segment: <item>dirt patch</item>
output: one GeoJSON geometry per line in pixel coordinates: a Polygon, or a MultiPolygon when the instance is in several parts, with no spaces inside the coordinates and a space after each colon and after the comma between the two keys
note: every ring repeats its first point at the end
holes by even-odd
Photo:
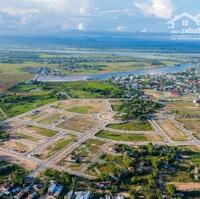
{"type": "Polygon", "coordinates": [[[3,146],[5,148],[21,153],[25,153],[29,151],[30,149],[31,148],[27,145],[25,145],[25,144],[18,141],[11,140],[9,141],[4,142],[0,145],[3,146]]]}
{"type": "Polygon", "coordinates": [[[200,189],[200,183],[177,183],[173,184],[175,185],[177,190],[180,191],[187,191],[185,192],[194,191],[199,191],[200,189]]]}

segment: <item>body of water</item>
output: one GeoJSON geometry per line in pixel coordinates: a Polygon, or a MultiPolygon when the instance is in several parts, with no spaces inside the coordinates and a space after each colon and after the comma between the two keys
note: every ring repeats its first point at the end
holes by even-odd
{"type": "Polygon", "coordinates": [[[124,71],[109,73],[104,74],[84,75],[78,75],[62,76],[42,75],[37,75],[34,79],[35,81],[46,82],[66,82],[75,81],[94,80],[107,80],[113,77],[133,75],[145,75],[149,74],[150,75],[157,74],[161,74],[174,73],[181,72],[187,70],[187,69],[195,66],[194,63],[188,62],[190,63],[183,63],[179,65],[169,66],[160,68],[152,69],[144,69],[138,70],[124,71]]]}

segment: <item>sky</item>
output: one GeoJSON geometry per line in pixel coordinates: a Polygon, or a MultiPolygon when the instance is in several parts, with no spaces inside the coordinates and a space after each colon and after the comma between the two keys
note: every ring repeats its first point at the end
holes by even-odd
{"type": "Polygon", "coordinates": [[[0,0],[0,33],[8,32],[14,34],[22,32],[44,33],[53,32],[63,32],[71,30],[90,31],[103,31],[126,32],[160,32],[167,31],[168,27],[167,22],[175,16],[180,14],[186,12],[194,16],[200,15],[200,0],[0,0]]]}

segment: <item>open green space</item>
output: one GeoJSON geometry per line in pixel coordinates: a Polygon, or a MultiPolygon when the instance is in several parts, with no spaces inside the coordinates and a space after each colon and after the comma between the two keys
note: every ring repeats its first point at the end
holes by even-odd
{"type": "Polygon", "coordinates": [[[51,155],[53,153],[54,154],[62,149],[71,143],[76,139],[74,138],[67,138],[69,139],[65,139],[59,140],[59,141],[55,143],[56,144],[52,146],[51,155]]]}
{"type": "Polygon", "coordinates": [[[136,121],[126,122],[128,123],[113,124],[109,124],[107,127],[115,129],[123,130],[132,131],[152,131],[154,130],[150,122],[146,121],[142,122],[144,121],[140,121],[134,120],[136,121]]]}
{"type": "Polygon", "coordinates": [[[56,135],[57,133],[57,132],[47,129],[34,126],[30,125],[26,127],[28,128],[28,129],[32,131],[34,131],[32,132],[46,137],[52,137],[56,135]]]}
{"type": "Polygon", "coordinates": [[[58,83],[46,83],[42,84],[28,83],[21,83],[11,88],[8,94],[4,93],[0,93],[0,103],[3,110],[9,118],[34,109],[38,107],[55,101],[60,99],[58,94],[63,92],[66,93],[73,98],[113,98],[120,98],[124,96],[123,90],[117,86],[112,85],[109,81],[102,82],[94,81],[87,82],[80,82],[58,83]],[[40,90],[37,92],[30,92],[36,88],[40,90]]]}
{"type": "Polygon", "coordinates": [[[17,133],[14,135],[18,138],[28,140],[35,142],[38,142],[38,139],[37,138],[30,135],[25,134],[21,133],[17,133]]]}
{"type": "Polygon", "coordinates": [[[134,136],[134,134],[116,133],[104,130],[99,132],[95,135],[98,137],[105,138],[105,139],[109,139],[117,141],[128,141],[132,142],[131,141],[135,142],[144,141],[148,141],[148,138],[144,135],[140,134],[142,135],[135,134],[134,136]]]}

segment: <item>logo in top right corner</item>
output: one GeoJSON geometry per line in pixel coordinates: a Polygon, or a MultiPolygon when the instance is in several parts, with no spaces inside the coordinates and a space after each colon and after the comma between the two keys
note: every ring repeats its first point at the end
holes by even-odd
{"type": "Polygon", "coordinates": [[[176,16],[171,20],[166,23],[170,26],[168,26],[169,29],[172,37],[170,38],[177,40],[200,40],[200,14],[196,16],[193,16],[187,13],[183,13],[181,14],[176,16]]]}

